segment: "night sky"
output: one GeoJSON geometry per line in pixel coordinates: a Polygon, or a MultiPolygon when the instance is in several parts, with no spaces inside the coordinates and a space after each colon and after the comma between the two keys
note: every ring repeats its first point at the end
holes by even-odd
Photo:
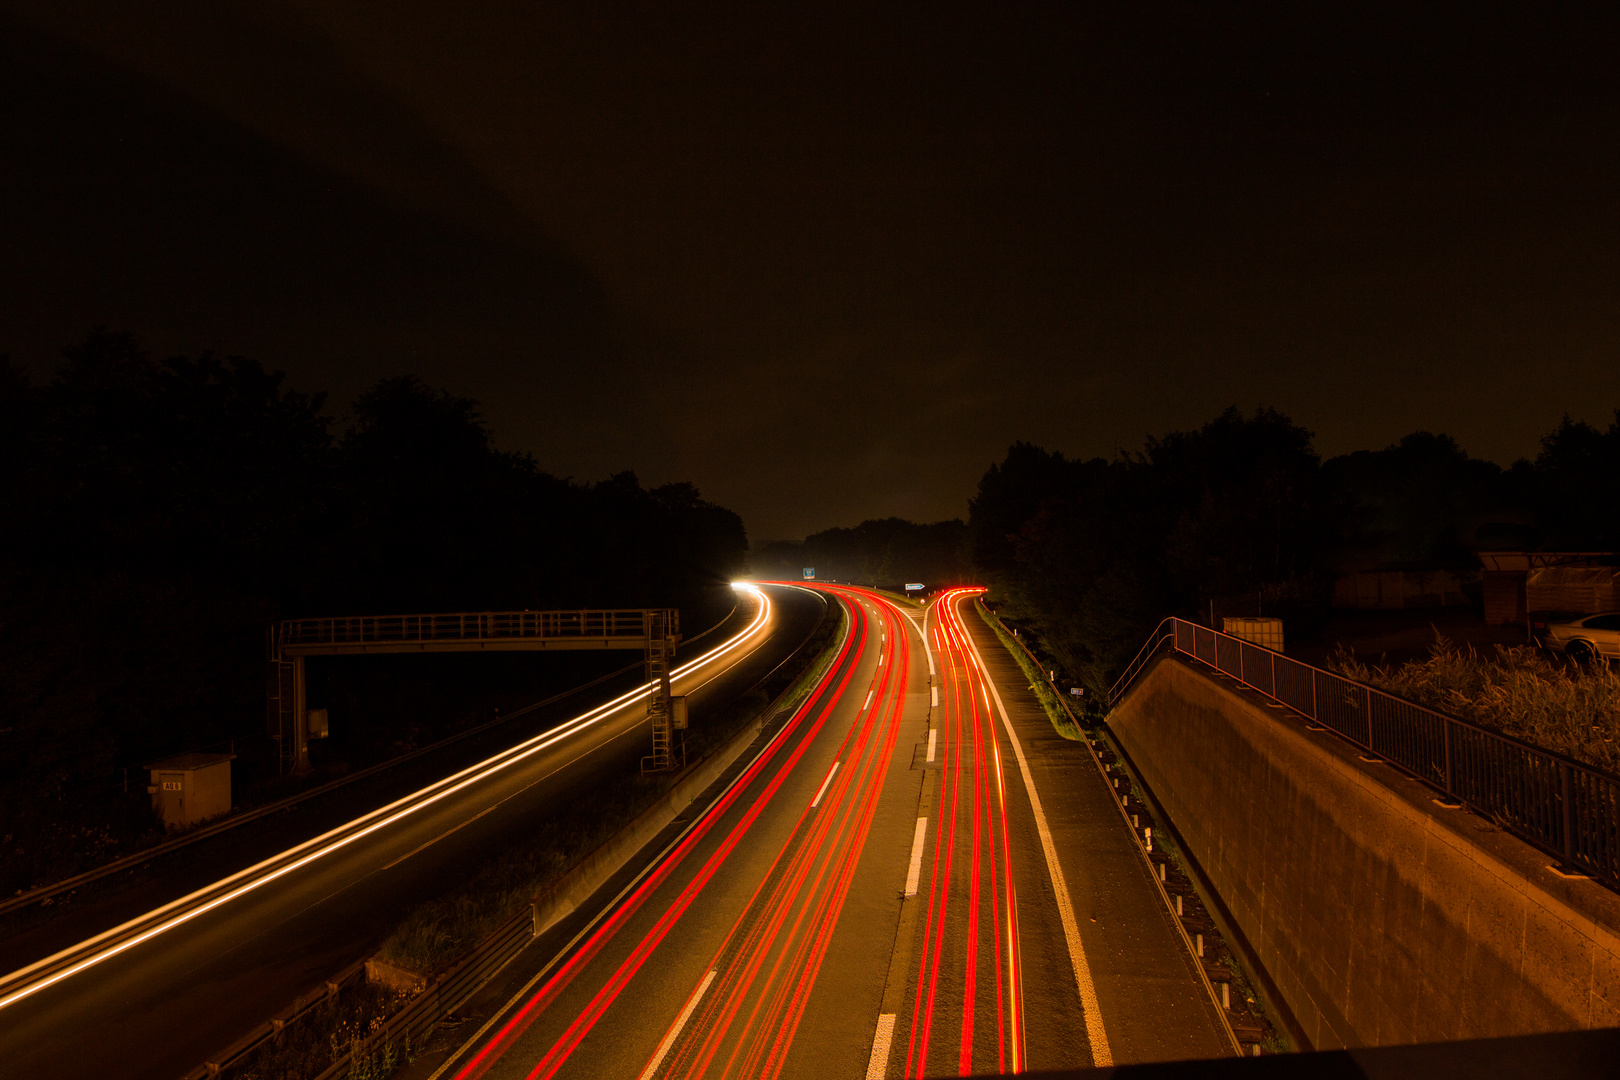
{"type": "Polygon", "coordinates": [[[334,412],[378,377],[403,372],[481,401],[503,447],[532,451],[546,470],[590,481],[629,468],[650,483],[686,479],[743,516],[755,542],[896,514],[924,521],[963,515],[980,474],[1015,438],[1090,457],[1239,406],[1274,405],[1315,431],[1323,455],[1384,445],[1417,428],[1449,432],[1471,453],[1505,463],[1530,454],[1563,414],[1607,424],[1620,396],[1620,22],[1563,5],[1185,4],[947,5],[793,4],[578,6],[496,2],[118,3],[0,0],[0,345],[43,377],[57,351],[100,323],[136,332],[154,353],[240,352],[333,395],[334,412]]]}

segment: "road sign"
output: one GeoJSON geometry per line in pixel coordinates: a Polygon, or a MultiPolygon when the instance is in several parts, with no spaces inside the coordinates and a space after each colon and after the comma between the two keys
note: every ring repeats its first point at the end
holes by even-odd
{"type": "Polygon", "coordinates": [[[904,587],[906,592],[923,591],[925,586],[921,583],[907,583],[904,587]]]}
{"type": "Polygon", "coordinates": [[[1084,693],[1083,689],[1079,687],[1070,687],[1070,695],[1074,697],[1082,697],[1084,693]]]}
{"type": "Polygon", "coordinates": [[[803,580],[815,580],[815,569],[812,567],[803,568],[803,580]]]}

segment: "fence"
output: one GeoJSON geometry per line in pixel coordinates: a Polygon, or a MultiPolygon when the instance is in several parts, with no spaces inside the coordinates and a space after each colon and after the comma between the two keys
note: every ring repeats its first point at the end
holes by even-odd
{"type": "Polygon", "coordinates": [[[1110,691],[1110,704],[1117,703],[1149,662],[1164,646],[1215,668],[1445,794],[1450,799],[1488,817],[1514,834],[1560,860],[1563,871],[1584,873],[1614,888],[1620,888],[1620,779],[1563,756],[1446,715],[1187,620],[1172,617],[1162,621],[1110,691]]]}

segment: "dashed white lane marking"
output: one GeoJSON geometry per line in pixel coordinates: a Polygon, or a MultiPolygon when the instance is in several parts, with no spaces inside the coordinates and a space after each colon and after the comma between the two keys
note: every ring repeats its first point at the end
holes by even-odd
{"type": "Polygon", "coordinates": [[[660,1044],[654,1056],[641,1073],[639,1080],[649,1080],[653,1077],[716,975],[716,970],[710,970],[687,1002],[673,1025],[660,1044]]]}
{"type": "Polygon", "coordinates": [[[918,891],[928,820],[925,816],[917,819],[904,896],[909,897],[916,895],[918,891]]]}
{"type": "Polygon", "coordinates": [[[929,732],[928,747],[926,757],[926,761],[931,763],[935,760],[936,746],[938,733],[938,729],[934,729],[929,732]]]}
{"type": "Polygon", "coordinates": [[[932,707],[938,707],[939,703],[938,686],[933,686],[931,690],[932,697],[931,702],[932,707]]]}
{"type": "Polygon", "coordinates": [[[811,804],[811,808],[816,808],[821,800],[832,780],[839,768],[840,762],[835,762],[832,767],[828,775],[821,786],[811,804]]]}
{"type": "Polygon", "coordinates": [[[1064,874],[1058,859],[1051,833],[1023,750],[997,689],[989,678],[976,643],[970,635],[965,636],[997,707],[1016,757],[1031,805],[1056,900],[1073,969],[1095,1068],[1113,1065],[1111,1051],[1104,1028],[1093,981],[1064,874]]]}
{"type": "Polygon", "coordinates": [[[884,1080],[897,1017],[896,1014],[881,1014],[878,1019],[869,1065],[865,1075],[867,1080],[884,1080]]]}
{"type": "Polygon", "coordinates": [[[870,690],[865,703],[863,706],[863,710],[870,708],[875,692],[870,690]]]}

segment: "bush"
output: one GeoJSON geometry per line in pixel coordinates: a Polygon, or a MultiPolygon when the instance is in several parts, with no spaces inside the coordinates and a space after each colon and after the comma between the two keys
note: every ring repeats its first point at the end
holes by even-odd
{"type": "Polygon", "coordinates": [[[1603,663],[1588,668],[1556,666],[1535,646],[1495,647],[1495,657],[1483,658],[1470,646],[1462,649],[1437,631],[1428,658],[1395,668],[1362,663],[1341,650],[1329,665],[1344,675],[1428,707],[1470,721],[1611,772],[1620,772],[1620,674],[1603,663]]]}

